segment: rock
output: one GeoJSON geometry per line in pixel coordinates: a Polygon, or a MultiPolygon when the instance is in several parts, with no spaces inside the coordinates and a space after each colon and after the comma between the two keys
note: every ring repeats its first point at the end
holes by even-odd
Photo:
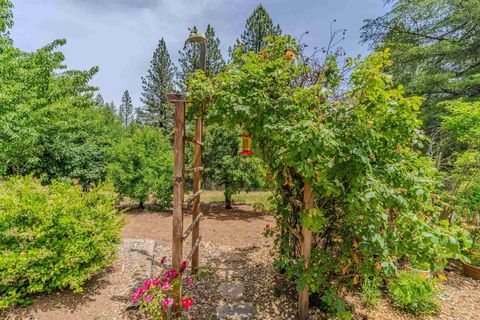
{"type": "Polygon", "coordinates": [[[218,288],[218,289],[222,296],[226,299],[238,299],[242,297],[245,288],[243,284],[239,283],[230,283],[228,284],[221,284],[218,288]]]}
{"type": "Polygon", "coordinates": [[[217,318],[222,320],[227,319],[252,319],[256,316],[256,311],[252,304],[248,303],[240,303],[236,304],[225,304],[217,307],[216,312],[217,318]]]}

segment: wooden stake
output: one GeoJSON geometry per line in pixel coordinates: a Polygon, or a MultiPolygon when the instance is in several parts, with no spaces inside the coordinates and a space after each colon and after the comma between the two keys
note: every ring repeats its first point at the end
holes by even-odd
{"type": "MultiPolygon", "coordinates": [[[[195,125],[195,141],[201,142],[194,145],[194,160],[193,167],[202,167],[203,136],[203,120],[197,117],[195,125]]],[[[201,171],[199,170],[194,172],[193,177],[193,193],[195,194],[201,191],[201,171]]],[[[191,267],[192,267],[192,274],[196,274],[198,272],[199,260],[199,251],[198,249],[193,252],[191,267]]],[[[200,235],[200,221],[194,225],[192,232],[192,248],[196,245],[200,235]]],[[[192,213],[192,218],[194,222],[197,217],[200,209],[200,194],[194,200],[193,204],[192,213]]]]}
{"type": "MultiPolygon", "coordinates": [[[[182,206],[184,199],[184,172],[185,150],[184,146],[185,116],[185,101],[179,98],[174,100],[173,97],[170,101],[175,102],[175,113],[174,124],[175,128],[174,147],[174,182],[173,205],[173,228],[172,251],[172,267],[178,271],[180,269],[183,253],[183,243],[182,239],[183,235],[183,215],[182,206]]],[[[175,304],[174,305],[174,311],[177,312],[181,311],[181,286],[179,286],[178,291],[174,293],[175,304]]]]}
{"type": "MultiPolygon", "coordinates": [[[[302,257],[308,261],[311,257],[312,241],[312,231],[302,225],[301,236],[302,234],[301,245],[301,253],[302,257]]],[[[309,294],[308,285],[299,293],[298,312],[298,316],[300,320],[304,320],[309,318],[309,294]]],[[[305,183],[304,188],[304,212],[314,207],[314,201],[312,193],[312,188],[311,184],[305,183]]],[[[304,268],[308,268],[307,263],[304,268]]]]}

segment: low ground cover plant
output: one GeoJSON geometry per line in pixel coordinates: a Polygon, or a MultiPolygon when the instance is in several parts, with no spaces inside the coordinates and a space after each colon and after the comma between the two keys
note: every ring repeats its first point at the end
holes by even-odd
{"type": "Polygon", "coordinates": [[[109,185],[101,185],[85,193],[80,186],[75,186],[67,182],[54,181],[51,185],[45,186],[37,179],[30,176],[24,177],[12,177],[0,184],[0,308],[15,304],[25,305],[31,302],[31,294],[50,292],[56,289],[71,289],[80,293],[86,281],[109,265],[114,258],[117,246],[120,242],[120,230],[123,223],[114,207],[117,198],[109,185]]]}
{"type": "Polygon", "coordinates": [[[380,300],[381,296],[381,292],[380,288],[382,284],[381,279],[380,279],[376,277],[365,277],[363,283],[362,282],[361,294],[361,298],[363,303],[367,306],[372,306],[377,305],[380,300]]]}
{"type": "Polygon", "coordinates": [[[397,278],[389,285],[389,292],[394,306],[406,312],[416,316],[423,315],[431,315],[436,313],[439,307],[436,301],[436,292],[434,284],[431,279],[427,279],[424,275],[414,272],[401,272],[397,278]]]}

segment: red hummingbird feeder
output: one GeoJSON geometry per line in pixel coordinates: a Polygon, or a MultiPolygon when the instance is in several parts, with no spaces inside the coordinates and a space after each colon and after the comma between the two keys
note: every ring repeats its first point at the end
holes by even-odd
{"type": "Polygon", "coordinates": [[[242,135],[242,149],[243,149],[240,153],[240,155],[245,156],[249,156],[253,155],[253,152],[251,150],[251,138],[252,134],[245,133],[243,134],[242,135]]]}

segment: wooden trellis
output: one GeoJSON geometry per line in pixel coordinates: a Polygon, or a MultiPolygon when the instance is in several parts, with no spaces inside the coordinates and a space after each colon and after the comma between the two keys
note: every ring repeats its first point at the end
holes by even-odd
{"type": "MultiPolygon", "coordinates": [[[[183,242],[192,234],[191,249],[185,260],[190,263],[193,275],[198,272],[199,262],[199,250],[201,238],[199,226],[202,215],[200,211],[200,196],[202,192],[201,183],[203,143],[204,124],[202,118],[196,118],[195,123],[195,132],[194,137],[186,137],[185,132],[185,95],[178,93],[167,94],[167,100],[175,105],[174,125],[175,129],[174,148],[174,183],[173,206],[173,231],[172,254],[172,268],[180,270],[183,259],[183,242]],[[185,170],[185,141],[194,143],[194,158],[192,167],[185,170]],[[193,194],[188,200],[184,202],[185,173],[193,173],[193,194]],[[192,223],[184,232],[183,223],[183,206],[193,203],[192,210],[192,223]]],[[[307,261],[304,267],[306,270],[311,256],[312,242],[312,231],[302,225],[301,233],[297,233],[300,243],[301,256],[307,261]]],[[[187,42],[198,43],[200,47],[200,56],[198,68],[206,72],[206,39],[205,35],[197,33],[197,29],[193,27],[187,42]]],[[[309,318],[309,291],[307,285],[298,295],[298,318],[304,320],[309,318]]],[[[311,184],[305,182],[304,189],[304,203],[303,210],[306,211],[314,207],[314,201],[311,184]]],[[[175,312],[181,312],[181,285],[175,295],[175,312]]]]}
{"type": "MultiPolygon", "coordinates": [[[[201,238],[200,233],[200,220],[203,215],[200,211],[200,196],[202,192],[201,185],[203,167],[202,166],[203,138],[203,119],[199,118],[195,119],[195,133],[194,137],[187,137],[185,134],[185,94],[172,93],[167,95],[168,100],[175,105],[175,109],[174,124],[175,128],[174,147],[174,182],[173,205],[173,230],[172,253],[172,267],[179,271],[183,260],[191,265],[192,274],[197,273],[199,264],[199,250],[201,238]],[[194,143],[194,158],[192,167],[185,170],[185,141],[194,143]],[[193,173],[193,195],[186,201],[184,201],[185,181],[185,173],[193,173]],[[192,204],[192,221],[189,227],[185,231],[183,224],[183,206],[192,204]],[[185,259],[183,257],[183,242],[192,234],[191,249],[185,259]]],[[[175,305],[177,309],[181,307],[181,287],[175,294],[175,305]]]]}

